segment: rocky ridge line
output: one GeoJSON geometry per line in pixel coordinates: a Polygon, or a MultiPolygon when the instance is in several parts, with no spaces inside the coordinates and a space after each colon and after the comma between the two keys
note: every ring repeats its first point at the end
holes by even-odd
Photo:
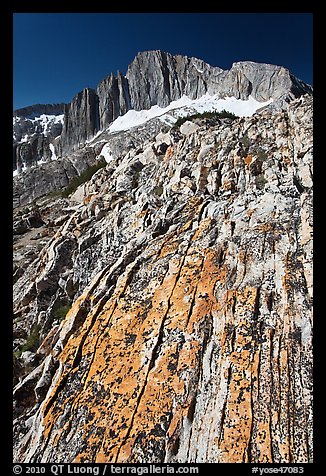
{"type": "MultiPolygon", "coordinates": [[[[239,99],[248,99],[249,95],[261,102],[271,99],[279,106],[283,106],[287,102],[303,94],[312,92],[311,87],[295,78],[286,68],[268,64],[249,62],[242,62],[234,63],[230,69],[225,71],[218,67],[214,67],[197,58],[170,54],[157,50],[138,53],[135,58],[129,66],[125,78],[119,71],[117,77],[112,74],[100,83],[96,92],[92,89],[92,94],[97,94],[99,122],[95,113],[92,119],[85,110],[79,118],[87,117],[86,128],[83,119],[76,123],[77,129],[83,131],[77,138],[73,129],[65,135],[63,146],[63,153],[78,149],[79,139],[88,140],[89,120],[94,131],[106,129],[118,116],[125,114],[129,109],[140,110],[145,110],[154,105],[164,107],[185,95],[193,99],[199,98],[205,94],[218,94],[221,98],[233,96],[239,99]]],[[[76,117],[78,113],[74,106],[75,98],[65,116],[65,122],[70,122],[70,116],[76,117]]],[[[85,90],[80,94],[86,94],[85,90]]]]}
{"type": "MultiPolygon", "coordinates": [[[[100,82],[96,90],[87,88],[77,94],[70,103],[64,107],[64,125],[60,140],[54,142],[56,156],[65,156],[77,150],[100,130],[104,130],[118,117],[133,109],[137,111],[149,109],[153,105],[164,107],[185,95],[193,99],[199,98],[205,94],[217,94],[222,98],[232,96],[239,99],[246,99],[250,96],[259,101],[265,101],[273,98],[273,107],[282,107],[291,100],[303,94],[312,93],[312,88],[292,75],[286,68],[274,65],[246,61],[234,63],[229,70],[223,70],[218,67],[214,67],[197,58],[171,54],[156,50],[138,53],[130,65],[124,77],[120,71],[116,76],[112,73],[109,77],[100,82]]],[[[20,149],[14,151],[14,162],[20,158],[20,149]]],[[[35,159],[35,154],[32,154],[30,161],[35,159]]]]}

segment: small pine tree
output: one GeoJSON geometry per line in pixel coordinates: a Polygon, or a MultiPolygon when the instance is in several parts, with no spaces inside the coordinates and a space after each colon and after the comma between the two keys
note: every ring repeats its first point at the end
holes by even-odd
{"type": "Polygon", "coordinates": [[[223,119],[229,119],[233,120],[238,119],[238,115],[237,117],[234,113],[224,110],[220,111],[208,111],[201,113],[197,113],[190,115],[178,118],[173,127],[174,129],[179,127],[184,123],[187,121],[191,121],[195,119],[208,119],[212,120],[223,119]]]}

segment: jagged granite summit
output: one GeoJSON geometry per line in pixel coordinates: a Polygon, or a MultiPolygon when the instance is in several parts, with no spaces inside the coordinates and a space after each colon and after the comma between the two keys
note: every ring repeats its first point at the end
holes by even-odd
{"type": "MultiPolygon", "coordinates": [[[[163,107],[185,95],[192,99],[197,99],[206,94],[217,95],[221,98],[232,97],[239,99],[246,99],[250,96],[259,101],[273,100],[273,106],[282,106],[290,100],[303,94],[312,92],[311,87],[295,77],[285,67],[247,61],[234,63],[229,70],[214,67],[197,58],[171,54],[160,51],[145,51],[138,54],[129,66],[125,77],[120,71],[116,76],[112,73],[109,77],[100,82],[96,90],[87,88],[77,94],[70,103],[64,107],[64,121],[60,141],[53,142],[56,156],[66,155],[76,150],[95,135],[97,131],[105,129],[118,117],[130,110],[145,110],[155,105],[163,107]]],[[[28,156],[28,163],[37,161],[36,155],[31,152],[28,156]]],[[[14,157],[20,160],[20,150],[15,151],[14,157]]],[[[26,151],[23,159],[26,161],[26,151]]]]}
{"type": "MultiPolygon", "coordinates": [[[[152,106],[157,105],[163,107],[185,95],[193,99],[199,98],[205,94],[217,94],[222,98],[228,96],[246,100],[250,95],[259,101],[265,101],[272,98],[276,103],[281,104],[303,94],[311,92],[311,87],[296,78],[285,68],[268,64],[261,64],[250,62],[239,62],[232,65],[231,69],[225,71],[218,67],[214,67],[196,58],[178,55],[174,56],[160,51],[145,51],[138,54],[129,66],[125,77],[119,72],[116,78],[113,74],[99,84],[96,92],[98,99],[98,103],[94,100],[86,116],[90,121],[90,126],[93,131],[107,127],[119,116],[124,114],[130,109],[139,110],[148,109],[152,106]]],[[[87,88],[74,99],[65,117],[66,122],[79,116],[76,109],[91,93],[87,88]],[[80,102],[75,105],[78,96],[80,102]]],[[[81,135],[76,136],[73,128],[63,135],[63,149],[68,151],[76,148],[81,135]]],[[[89,128],[88,123],[81,138],[85,140],[89,138],[89,128]]],[[[76,122],[78,130],[83,127],[83,120],[79,126],[76,122]]]]}
{"type": "MultiPolygon", "coordinates": [[[[278,111],[268,108],[253,116],[234,119],[195,119],[159,132],[150,121],[120,135],[115,144],[112,136],[96,145],[96,154],[106,156],[108,164],[67,198],[46,198],[15,212],[14,361],[14,460],[18,463],[117,463],[190,463],[194,462],[305,463],[313,461],[312,421],[312,97],[308,94],[291,101],[278,111]]],[[[254,64],[236,64],[231,72],[218,72],[217,77],[241,77],[241,93],[265,97],[276,90],[278,97],[299,93],[284,88],[290,76],[283,68],[277,69],[280,81],[271,86],[253,81],[260,74],[254,64]]],[[[163,104],[177,87],[191,89],[183,64],[192,59],[181,59],[178,68],[159,88],[163,104]]],[[[168,72],[163,60],[174,63],[177,59],[154,51],[138,56],[137,63],[149,55],[168,72]]],[[[85,95],[79,100],[85,109],[95,107],[96,94],[85,95]]],[[[211,76],[201,73],[200,94],[211,85],[211,76]]],[[[206,65],[196,62],[194,67],[204,71],[206,65]]],[[[153,98],[154,88],[145,100],[153,98]]]]}
{"type": "Polygon", "coordinates": [[[126,76],[129,86],[131,107],[137,110],[142,109],[147,109],[153,105],[166,106],[170,101],[180,98],[183,94],[193,99],[201,97],[206,93],[217,94],[221,97],[230,96],[246,100],[250,95],[259,101],[265,101],[271,98],[278,100],[291,99],[307,92],[311,92],[311,88],[304,83],[296,79],[286,68],[268,64],[249,62],[238,62],[233,64],[230,70],[224,70],[218,67],[214,67],[196,58],[178,55],[174,56],[160,51],[140,52],[129,66],[126,76]]]}

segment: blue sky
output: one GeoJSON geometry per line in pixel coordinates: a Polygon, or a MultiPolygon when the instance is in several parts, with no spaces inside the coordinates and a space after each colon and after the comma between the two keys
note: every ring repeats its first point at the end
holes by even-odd
{"type": "Polygon", "coordinates": [[[139,51],[158,49],[175,54],[183,54],[197,57],[212,65],[227,69],[236,61],[247,60],[277,64],[289,68],[293,74],[312,85],[313,54],[312,49],[313,15],[308,13],[122,13],[17,13],[14,16],[13,60],[14,68],[14,109],[38,103],[47,103],[70,102],[73,96],[85,87],[95,88],[100,81],[111,73],[120,70],[125,73],[128,65],[139,51]]]}

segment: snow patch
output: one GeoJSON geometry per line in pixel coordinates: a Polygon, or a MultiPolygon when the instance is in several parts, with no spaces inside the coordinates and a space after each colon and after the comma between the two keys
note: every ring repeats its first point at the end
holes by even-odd
{"type": "Polygon", "coordinates": [[[201,74],[205,71],[200,69],[195,65],[197,64],[193,64],[193,65],[197,71],[198,72],[201,74]]]}
{"type": "MultiPolygon", "coordinates": [[[[130,110],[122,116],[119,116],[111,125],[108,130],[110,132],[116,132],[128,129],[143,124],[151,119],[159,117],[163,122],[168,123],[175,122],[176,118],[167,113],[181,108],[188,107],[194,109],[197,113],[209,112],[226,110],[235,114],[240,117],[245,117],[253,115],[259,109],[271,103],[272,99],[264,102],[260,102],[249,96],[248,100],[243,100],[232,97],[220,98],[216,95],[206,94],[200,98],[193,100],[184,95],[179,99],[170,103],[167,107],[163,108],[156,105],[147,110],[136,111],[130,110]]],[[[179,115],[187,115],[184,112],[179,115]]]]}
{"type": "Polygon", "coordinates": [[[49,146],[52,155],[51,156],[51,160],[57,160],[57,155],[55,154],[55,150],[54,145],[50,143],[49,146]]]}
{"type": "Polygon", "coordinates": [[[23,143],[23,142],[27,142],[29,138],[29,136],[27,133],[21,140],[20,142],[23,143]]]}
{"type": "Polygon", "coordinates": [[[94,141],[96,138],[102,134],[103,130],[99,130],[91,139],[85,141],[85,144],[89,144],[89,143],[94,141]]]}
{"type": "Polygon", "coordinates": [[[103,156],[105,159],[107,163],[109,163],[113,160],[113,156],[111,151],[110,150],[109,145],[107,142],[103,147],[101,151],[101,152],[97,158],[97,159],[101,156],[103,156]]]}
{"type": "Polygon", "coordinates": [[[54,115],[40,114],[42,115],[32,118],[22,118],[18,116],[13,116],[13,125],[18,124],[23,124],[27,121],[28,124],[32,123],[32,126],[29,125],[28,127],[34,127],[34,133],[30,133],[25,135],[19,142],[25,142],[30,139],[32,135],[39,131],[40,127],[42,132],[46,137],[50,133],[51,127],[54,124],[61,123],[63,126],[64,122],[64,114],[58,115],[54,115]]]}
{"type": "Polygon", "coordinates": [[[63,124],[64,122],[64,114],[59,115],[55,115],[41,114],[42,115],[32,118],[26,117],[28,118],[22,118],[18,116],[14,116],[13,119],[13,124],[23,122],[27,120],[33,123],[37,122],[44,126],[48,123],[50,122],[63,124]]]}
{"type": "Polygon", "coordinates": [[[41,116],[35,118],[32,122],[41,125],[44,135],[46,135],[49,133],[51,124],[55,123],[53,124],[59,123],[63,124],[64,116],[65,115],[57,115],[59,116],[42,114],[41,116]]]}

